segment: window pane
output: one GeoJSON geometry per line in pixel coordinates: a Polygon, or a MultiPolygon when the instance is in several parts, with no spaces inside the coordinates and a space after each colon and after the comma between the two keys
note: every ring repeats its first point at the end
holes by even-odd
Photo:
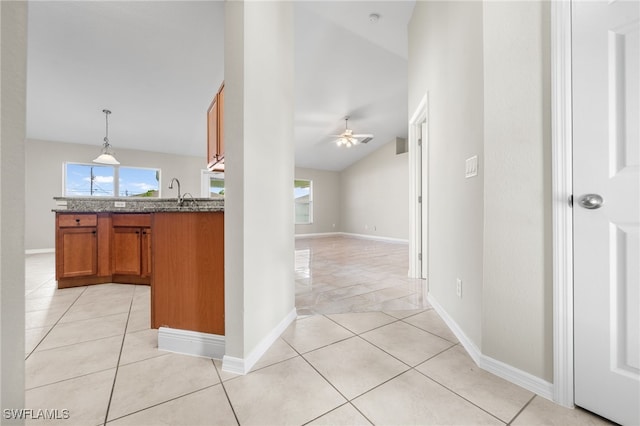
{"type": "Polygon", "coordinates": [[[306,180],[296,179],[294,182],[294,193],[295,215],[295,224],[311,224],[313,220],[312,205],[312,180],[306,180]]]}
{"type": "Polygon", "coordinates": [[[295,206],[295,224],[310,224],[310,204],[296,203],[295,206]]]}
{"type": "Polygon", "coordinates": [[[209,190],[210,194],[213,194],[224,195],[224,178],[214,177],[210,177],[209,182],[209,190]]]}
{"type": "Polygon", "coordinates": [[[311,181],[307,180],[294,180],[294,197],[296,202],[303,201],[309,201],[309,197],[311,192],[311,181]]]}
{"type": "Polygon", "coordinates": [[[85,164],[65,163],[65,196],[114,196],[114,168],[110,166],[101,166],[85,164]]]}
{"type": "Polygon", "coordinates": [[[160,177],[160,172],[158,169],[125,167],[120,167],[119,172],[119,196],[128,197],[159,197],[160,177]]]}

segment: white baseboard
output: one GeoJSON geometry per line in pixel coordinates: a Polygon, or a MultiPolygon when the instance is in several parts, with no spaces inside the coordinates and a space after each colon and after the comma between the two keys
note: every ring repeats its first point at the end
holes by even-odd
{"type": "Polygon", "coordinates": [[[545,398],[553,401],[553,384],[531,374],[485,355],[480,350],[466,335],[458,325],[448,314],[432,295],[429,293],[427,297],[429,302],[455,335],[474,361],[480,368],[545,398]]]}
{"type": "Polygon", "coordinates": [[[158,333],[158,349],[171,352],[215,359],[222,359],[225,352],[225,336],[204,333],[186,330],[174,329],[166,327],[160,327],[158,333]]]}
{"type": "Polygon", "coordinates": [[[246,358],[238,358],[225,355],[223,358],[222,370],[231,373],[244,375],[248,373],[255,364],[273,344],[290,324],[296,319],[297,315],[296,309],[294,307],[269,334],[262,339],[262,340],[246,358]]]}
{"type": "Polygon", "coordinates": [[[29,249],[25,250],[25,255],[36,254],[55,253],[55,249],[53,248],[46,248],[44,249],[29,249]]]}
{"type": "Polygon", "coordinates": [[[342,232],[338,234],[355,238],[374,240],[394,243],[398,243],[407,244],[409,239],[403,239],[388,237],[379,236],[364,234],[349,233],[345,232],[342,232]]]}
{"type": "Polygon", "coordinates": [[[342,233],[338,232],[327,232],[325,233],[315,233],[299,234],[295,234],[295,239],[302,238],[313,238],[332,237],[342,235],[342,233]]]}

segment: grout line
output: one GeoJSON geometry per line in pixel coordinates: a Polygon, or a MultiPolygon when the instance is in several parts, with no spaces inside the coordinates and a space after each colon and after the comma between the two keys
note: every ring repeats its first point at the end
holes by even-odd
{"type": "Polygon", "coordinates": [[[227,390],[221,375],[217,368],[213,359],[211,361],[220,381],[220,385],[221,385],[226,397],[229,404],[238,426],[240,425],[239,419],[233,404],[227,390]]]}
{"type": "Polygon", "coordinates": [[[190,395],[219,385],[218,383],[207,386],[203,387],[204,388],[194,390],[178,396],[169,399],[165,401],[159,402],[124,415],[113,419],[109,420],[109,423],[142,412],[147,410],[167,403],[172,401],[177,400],[190,395]]]}
{"type": "Polygon", "coordinates": [[[425,363],[443,353],[453,348],[458,345],[453,345],[421,363],[412,369],[429,380],[430,380],[456,396],[462,399],[472,405],[488,414],[504,424],[508,423],[501,419],[496,415],[460,394],[455,390],[450,388],[444,384],[428,375],[418,370],[416,367],[425,363]]]}
{"type": "Polygon", "coordinates": [[[534,394],[531,398],[514,416],[507,424],[507,425],[511,425],[522,412],[531,404],[536,397],[538,395],[534,394]]]}
{"type": "MultiPolygon", "coordinates": [[[[86,287],[82,292],[80,292],[76,298],[62,314],[58,319],[51,327],[47,332],[38,342],[34,347],[31,352],[25,356],[25,363],[29,358],[36,350],[42,342],[53,330],[57,326],[60,321],[75,304],[79,297],[86,291],[86,287]]],[[[27,330],[25,328],[25,333],[27,330]]]]}
{"type": "Polygon", "coordinates": [[[32,387],[27,389],[25,387],[25,391],[28,391],[40,388],[73,380],[91,375],[100,373],[114,369],[116,367],[109,367],[111,368],[106,368],[101,370],[95,371],[88,373],[55,381],[53,382],[40,385],[32,387]]]}
{"type": "Polygon", "coordinates": [[[120,366],[120,362],[125,341],[127,333],[126,333],[128,325],[129,319],[130,321],[131,310],[133,303],[133,293],[130,302],[129,309],[125,326],[123,333],[121,346],[117,361],[116,366],[113,382],[109,398],[105,415],[104,425],[106,425],[108,418],[110,408],[116,383],[118,372],[120,366]]]}

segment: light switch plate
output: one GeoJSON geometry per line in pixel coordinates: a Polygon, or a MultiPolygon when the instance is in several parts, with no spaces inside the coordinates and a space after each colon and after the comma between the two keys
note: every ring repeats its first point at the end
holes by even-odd
{"type": "Polygon", "coordinates": [[[465,163],[465,178],[469,178],[477,175],[478,173],[478,159],[477,155],[467,159],[465,163]]]}
{"type": "Polygon", "coordinates": [[[115,207],[124,207],[126,206],[126,202],[122,201],[115,201],[114,204],[115,207]]]}

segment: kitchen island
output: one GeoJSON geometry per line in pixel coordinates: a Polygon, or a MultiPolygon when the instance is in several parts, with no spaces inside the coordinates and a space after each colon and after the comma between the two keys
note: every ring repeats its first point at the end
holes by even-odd
{"type": "Polygon", "coordinates": [[[151,328],[164,327],[224,336],[224,199],[186,199],[179,203],[177,199],[119,198],[103,197],[60,197],[56,199],[56,279],[60,288],[108,283],[147,284],[151,286],[151,328]]]}

